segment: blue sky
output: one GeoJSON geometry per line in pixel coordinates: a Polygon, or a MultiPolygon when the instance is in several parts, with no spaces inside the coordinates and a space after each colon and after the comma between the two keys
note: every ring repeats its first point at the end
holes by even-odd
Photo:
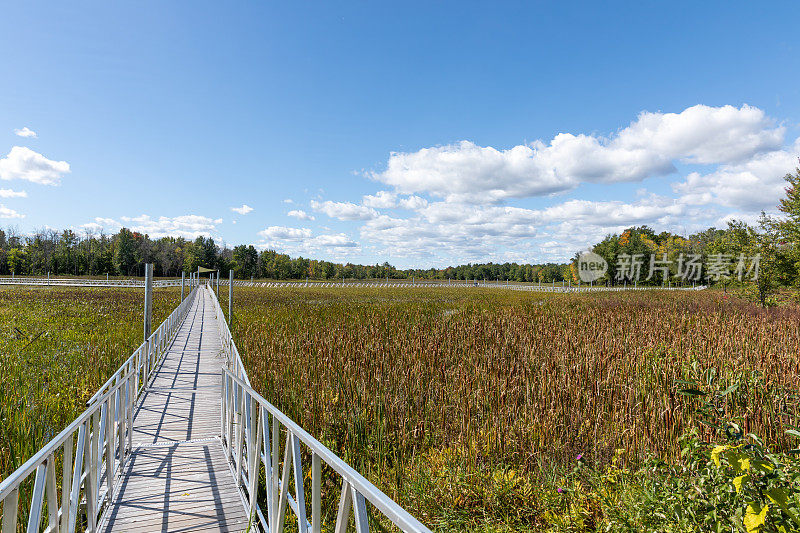
{"type": "Polygon", "coordinates": [[[761,209],[772,210],[782,192],[781,176],[793,169],[800,154],[800,52],[796,28],[800,7],[796,2],[773,2],[768,9],[749,2],[641,2],[582,4],[516,2],[228,3],[17,2],[4,6],[0,26],[0,224],[28,233],[42,227],[109,233],[123,225],[156,235],[206,235],[231,245],[243,243],[311,257],[358,262],[389,262],[401,266],[436,266],[473,261],[539,261],[565,259],[607,233],[636,223],[681,232],[723,224],[732,217],[753,221],[761,209]]]}

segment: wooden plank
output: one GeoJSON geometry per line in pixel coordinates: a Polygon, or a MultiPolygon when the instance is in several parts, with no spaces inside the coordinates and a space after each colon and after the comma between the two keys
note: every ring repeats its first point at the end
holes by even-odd
{"type": "Polygon", "coordinates": [[[101,531],[220,531],[246,531],[248,523],[245,507],[226,459],[220,439],[221,366],[226,362],[219,343],[219,324],[215,315],[213,302],[206,290],[201,290],[159,367],[152,371],[149,386],[134,409],[132,440],[133,450],[116,484],[113,502],[104,513],[100,525],[101,531]]]}

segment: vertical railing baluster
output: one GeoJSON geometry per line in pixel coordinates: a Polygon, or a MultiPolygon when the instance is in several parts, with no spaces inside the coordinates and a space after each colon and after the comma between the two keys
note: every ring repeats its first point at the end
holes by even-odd
{"type": "Polygon", "coordinates": [[[58,519],[58,500],[55,469],[55,455],[51,453],[46,462],[46,476],[45,493],[48,511],[48,525],[50,533],[58,533],[59,526],[58,519]]]}
{"type": "Polygon", "coordinates": [[[292,434],[291,442],[292,448],[292,460],[294,473],[295,487],[295,500],[297,507],[298,531],[301,533],[308,533],[305,502],[304,482],[304,476],[302,466],[300,443],[299,437],[292,434]]]}
{"type": "Polygon", "coordinates": [[[149,340],[146,340],[144,345],[144,353],[140,354],[143,364],[141,364],[142,370],[142,384],[141,388],[143,393],[147,385],[148,378],[149,372],[148,368],[149,364],[149,340]]]}
{"type": "Polygon", "coordinates": [[[242,451],[244,434],[245,414],[245,395],[240,386],[237,385],[240,400],[238,403],[238,414],[236,428],[236,448],[235,452],[236,462],[236,482],[238,487],[242,487],[242,451]]]}
{"type": "Polygon", "coordinates": [[[346,533],[351,511],[351,507],[352,495],[349,483],[345,480],[343,480],[337,515],[335,527],[335,533],[346,533]]]}
{"type": "Polygon", "coordinates": [[[3,501],[2,533],[17,533],[17,522],[18,506],[19,490],[17,486],[10,492],[3,501]]]}
{"type": "Polygon", "coordinates": [[[286,509],[288,501],[288,483],[290,470],[289,465],[291,458],[291,450],[292,446],[291,439],[291,433],[287,427],[286,434],[287,432],[281,479],[279,499],[277,509],[276,524],[272,531],[283,531],[286,509]]]}
{"type": "Polygon", "coordinates": [[[355,523],[357,533],[369,533],[369,524],[366,504],[364,496],[351,485],[355,523]]]}
{"type": "Polygon", "coordinates": [[[235,441],[235,412],[236,408],[235,401],[235,390],[237,385],[232,379],[229,380],[228,395],[227,421],[228,425],[227,436],[228,434],[228,458],[229,462],[233,460],[233,456],[235,441]]]}
{"type": "Polygon", "coordinates": [[[39,532],[41,519],[41,513],[44,496],[46,473],[46,464],[40,464],[36,470],[36,474],[29,512],[29,517],[27,527],[27,533],[39,532]]]}
{"type": "Polygon", "coordinates": [[[269,526],[273,523],[273,516],[274,512],[273,507],[272,469],[273,467],[270,440],[270,430],[269,415],[267,410],[262,408],[261,416],[263,417],[263,422],[262,426],[263,437],[262,435],[264,450],[265,480],[265,485],[267,504],[267,522],[269,526]]]}
{"type": "MultiPolygon", "coordinates": [[[[254,522],[257,520],[256,511],[258,487],[258,483],[260,476],[260,453],[262,433],[262,428],[264,424],[264,411],[255,405],[254,410],[258,409],[257,414],[258,421],[257,424],[257,429],[255,433],[255,441],[253,445],[254,453],[251,454],[251,458],[248,469],[248,477],[249,485],[248,489],[249,503],[249,521],[254,522]]],[[[254,398],[252,403],[256,404],[254,398]]]]}
{"type": "Polygon", "coordinates": [[[321,533],[321,462],[320,457],[316,453],[312,452],[312,533],[321,533]]]}
{"type": "Polygon", "coordinates": [[[111,410],[116,411],[113,399],[115,395],[108,398],[108,404],[106,420],[106,436],[105,465],[107,485],[107,494],[106,499],[110,503],[113,492],[113,483],[115,471],[114,471],[116,463],[114,450],[116,441],[116,436],[114,432],[114,422],[116,415],[115,411],[112,416],[111,410]]]}
{"type": "Polygon", "coordinates": [[[127,387],[127,395],[128,399],[127,406],[127,418],[128,416],[127,424],[128,446],[128,450],[133,451],[132,444],[132,438],[134,427],[133,422],[134,410],[134,406],[137,396],[135,387],[127,387]]]}
{"type": "Polygon", "coordinates": [[[247,437],[247,456],[248,478],[249,480],[252,475],[250,466],[258,463],[254,460],[258,450],[254,443],[261,438],[253,432],[258,433],[257,429],[258,413],[258,405],[255,399],[252,395],[249,395],[248,408],[248,429],[246,437],[247,437]]]}
{"type": "Polygon", "coordinates": [[[83,475],[86,452],[89,427],[89,420],[87,419],[80,427],[78,434],[77,444],[71,486],[71,492],[69,502],[69,515],[66,532],[70,533],[74,533],[76,525],[78,511],[80,500],[81,479],[83,475]]]}
{"type": "Polygon", "coordinates": [[[220,411],[220,436],[224,446],[229,443],[226,436],[227,424],[226,418],[227,400],[227,378],[224,369],[221,369],[221,375],[222,381],[221,388],[220,411]]]}
{"type": "Polygon", "coordinates": [[[88,443],[84,464],[86,472],[85,497],[87,504],[87,510],[88,530],[94,532],[95,528],[97,512],[98,486],[97,464],[98,460],[97,456],[99,435],[99,412],[97,411],[90,417],[91,423],[91,437],[88,443]]]}
{"type": "MultiPolygon", "coordinates": [[[[277,519],[279,500],[279,495],[278,472],[280,452],[280,424],[277,418],[273,414],[272,421],[272,465],[271,472],[272,496],[273,520],[271,523],[271,527],[277,524],[277,519]]],[[[275,531],[274,527],[271,531],[275,531]]]]}
{"type": "Polygon", "coordinates": [[[65,531],[68,529],[69,519],[69,505],[71,488],[73,460],[73,444],[74,434],[70,434],[63,446],[62,469],[62,484],[61,507],[61,529],[65,531]]]}
{"type": "Polygon", "coordinates": [[[128,392],[130,380],[130,373],[125,380],[123,388],[119,389],[120,405],[120,410],[118,418],[118,437],[117,441],[118,457],[117,471],[122,473],[125,455],[125,444],[127,424],[128,414],[128,392]]]}

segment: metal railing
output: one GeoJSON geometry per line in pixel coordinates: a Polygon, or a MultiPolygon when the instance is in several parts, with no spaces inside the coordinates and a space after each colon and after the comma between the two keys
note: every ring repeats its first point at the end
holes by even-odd
{"type": "Polygon", "coordinates": [[[249,379],[217,298],[211,290],[219,325],[221,343],[228,365],[221,370],[223,380],[221,410],[222,444],[248,511],[250,521],[261,526],[262,531],[282,531],[288,508],[296,516],[300,533],[319,533],[321,529],[321,462],[325,463],[343,479],[335,528],[337,533],[346,531],[352,508],[358,533],[367,533],[369,529],[367,502],[404,532],[431,533],[428,529],[389,497],[260,395],[251,387],[249,379]],[[301,459],[302,445],[311,453],[311,506],[310,521],[304,493],[304,471],[301,459]],[[257,500],[262,463],[265,471],[266,515],[257,500]],[[279,464],[281,432],[285,435],[283,462],[279,464]],[[295,495],[290,495],[288,491],[290,474],[294,478],[295,495]]]}
{"type": "Polygon", "coordinates": [[[119,368],[98,390],[87,402],[88,406],[127,375],[134,374],[136,386],[136,398],[145,389],[154,369],[159,366],[178,330],[192,306],[197,294],[197,289],[193,289],[190,293],[133,353],[119,368]]]}
{"type": "MultiPolygon", "coordinates": [[[[95,279],[67,278],[14,277],[12,278],[0,278],[0,285],[20,285],[43,286],[95,287],[145,287],[145,281],[134,279],[111,280],[95,279]]],[[[181,286],[183,280],[179,279],[169,279],[165,280],[157,280],[153,281],[153,287],[170,287],[181,286]]],[[[186,280],[186,285],[189,286],[189,280],[186,280]]]]}
{"type": "Polygon", "coordinates": [[[19,468],[0,483],[0,501],[2,505],[2,533],[17,532],[20,486],[35,472],[33,494],[28,511],[27,532],[40,531],[42,524],[42,511],[46,501],[47,525],[44,531],[55,533],[61,531],[74,532],[80,520],[88,531],[95,531],[98,518],[104,507],[110,502],[116,477],[124,466],[132,447],[133,407],[149,382],[153,371],[161,361],[197,295],[196,287],[87,402],[87,409],[66,428],[19,468]],[[56,480],[57,463],[61,463],[61,481],[60,502],[56,480]]]}
{"type": "MultiPolygon", "coordinates": [[[[327,281],[323,282],[313,281],[275,281],[261,282],[241,280],[234,280],[233,285],[243,287],[294,288],[460,288],[472,288],[476,287],[537,292],[582,292],[646,290],[689,291],[706,289],[705,285],[690,287],[664,286],[645,286],[641,287],[629,286],[581,286],[533,285],[516,283],[475,281],[470,280],[434,281],[429,280],[409,282],[405,281],[327,281]]],[[[229,281],[220,279],[219,286],[229,286],[229,281]]]]}
{"type": "Polygon", "coordinates": [[[320,533],[322,524],[321,501],[321,463],[327,464],[342,480],[335,531],[344,533],[353,512],[357,533],[368,533],[370,529],[367,502],[403,532],[431,533],[428,529],[389,497],[265,399],[227,368],[223,368],[221,422],[223,447],[244,500],[250,522],[259,524],[263,531],[282,531],[289,508],[297,519],[299,533],[320,533]],[[309,515],[305,498],[305,471],[302,461],[303,446],[311,454],[311,511],[309,515]],[[266,514],[258,501],[262,463],[265,474],[266,514]],[[294,482],[294,495],[289,494],[290,476],[294,482]],[[280,461],[281,440],[284,440],[282,465],[280,461]]]}
{"type": "Polygon", "coordinates": [[[250,381],[237,348],[230,331],[229,326],[215,293],[213,289],[209,287],[215,307],[215,312],[218,319],[219,327],[220,344],[226,357],[228,367],[232,370],[235,376],[243,380],[250,387],[250,381]]]}
{"type": "Polygon", "coordinates": [[[0,484],[0,499],[3,511],[2,526],[3,533],[17,532],[20,485],[32,474],[36,474],[29,508],[26,532],[41,531],[45,502],[47,511],[45,531],[55,533],[59,531],[74,532],[79,524],[85,525],[87,531],[96,531],[97,519],[113,493],[116,475],[121,471],[130,452],[133,426],[134,374],[128,374],[93,402],[80,416],[0,484]],[[56,478],[59,462],[61,481],[60,499],[56,478]]]}

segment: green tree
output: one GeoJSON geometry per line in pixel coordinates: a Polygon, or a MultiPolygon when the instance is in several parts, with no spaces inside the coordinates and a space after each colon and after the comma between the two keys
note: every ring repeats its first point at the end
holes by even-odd
{"type": "Polygon", "coordinates": [[[137,263],[136,244],[136,240],[134,234],[126,228],[122,228],[119,232],[116,238],[114,257],[113,261],[115,269],[122,275],[130,275],[133,268],[137,263]]]}
{"type": "Polygon", "coordinates": [[[18,248],[11,248],[7,255],[7,261],[8,267],[10,272],[18,274],[24,272],[25,260],[25,250],[18,248]]]}

